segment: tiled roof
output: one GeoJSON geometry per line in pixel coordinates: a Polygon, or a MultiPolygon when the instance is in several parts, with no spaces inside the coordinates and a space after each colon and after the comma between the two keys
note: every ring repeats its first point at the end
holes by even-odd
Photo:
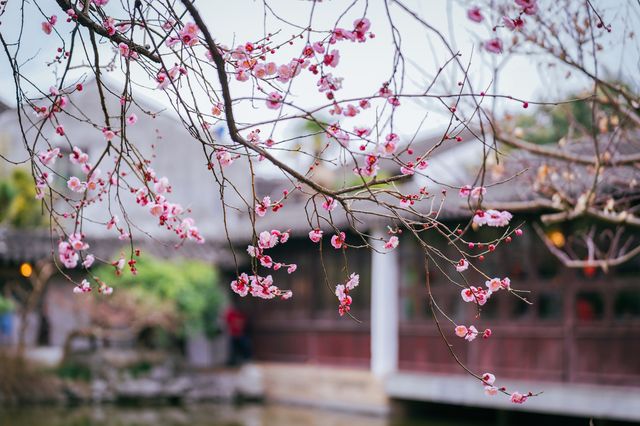
{"type": "MultiPolygon", "coordinates": [[[[51,236],[47,230],[19,230],[7,228],[0,228],[0,263],[34,262],[51,257],[56,253],[58,239],[56,235],[51,236]]],[[[196,259],[222,265],[227,265],[233,262],[230,252],[226,247],[214,243],[196,244],[190,241],[178,248],[175,247],[175,241],[162,241],[145,238],[137,241],[135,247],[140,249],[144,253],[148,253],[163,259],[183,258],[190,259],[196,259]]],[[[112,259],[121,251],[127,252],[128,248],[127,243],[116,239],[101,238],[87,241],[90,245],[91,251],[97,258],[107,260],[112,259]]]]}

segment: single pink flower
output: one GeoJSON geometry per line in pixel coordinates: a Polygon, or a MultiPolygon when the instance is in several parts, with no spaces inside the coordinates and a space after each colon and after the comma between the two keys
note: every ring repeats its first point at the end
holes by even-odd
{"type": "Polygon", "coordinates": [[[387,249],[394,249],[398,246],[399,242],[399,241],[398,237],[394,235],[395,236],[391,236],[389,240],[385,243],[384,248],[387,249]]]}
{"type": "Polygon", "coordinates": [[[456,269],[458,272],[462,272],[468,269],[469,265],[469,263],[466,259],[462,258],[456,265],[456,269]]]}
{"type": "Polygon", "coordinates": [[[268,96],[266,103],[268,108],[273,109],[278,109],[280,108],[282,104],[281,99],[282,101],[282,96],[280,93],[276,92],[271,92],[268,96]]]}
{"type": "Polygon", "coordinates": [[[332,236],[331,241],[332,246],[336,249],[338,249],[342,248],[345,242],[346,236],[344,232],[340,232],[340,233],[341,234],[332,236]]]}
{"type": "Polygon", "coordinates": [[[136,124],[138,120],[138,119],[135,113],[132,113],[126,120],[127,124],[131,126],[136,124]]]}
{"type": "Polygon", "coordinates": [[[462,338],[466,336],[468,331],[467,327],[463,325],[459,325],[455,327],[455,333],[457,336],[462,338]]]}
{"type": "Polygon", "coordinates": [[[493,53],[498,54],[502,53],[503,49],[503,45],[501,40],[499,38],[495,38],[489,40],[484,43],[484,48],[489,52],[493,53]]]}
{"type": "Polygon", "coordinates": [[[323,231],[319,229],[315,229],[309,232],[309,237],[312,242],[317,243],[322,239],[323,231]]]}
{"type": "Polygon", "coordinates": [[[467,10],[467,18],[474,22],[478,23],[483,21],[484,17],[481,12],[479,7],[474,7],[467,10]]]}

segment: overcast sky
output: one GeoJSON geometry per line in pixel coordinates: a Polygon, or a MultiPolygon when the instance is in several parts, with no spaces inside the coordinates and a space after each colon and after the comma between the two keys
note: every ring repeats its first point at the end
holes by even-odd
{"type": "MultiPolygon", "coordinates": [[[[465,63],[473,53],[472,79],[475,87],[484,88],[491,83],[491,65],[496,61],[508,60],[498,82],[494,82],[493,92],[506,94],[531,100],[547,100],[562,99],[569,92],[583,85],[582,81],[572,78],[567,80],[560,71],[551,72],[537,63],[535,58],[511,57],[507,60],[505,55],[495,55],[480,51],[480,42],[492,37],[489,26],[471,22],[466,17],[466,7],[459,3],[442,0],[424,1],[406,0],[406,4],[443,32],[447,38],[454,41],[465,63]]],[[[376,37],[364,44],[344,42],[339,45],[341,52],[341,63],[333,73],[344,77],[343,97],[358,96],[374,93],[389,76],[393,57],[392,40],[383,1],[370,1],[366,13],[376,37]]],[[[197,4],[217,41],[228,46],[263,37],[265,9],[262,2],[250,0],[200,1],[197,4]]],[[[411,17],[396,5],[389,4],[390,12],[394,23],[402,32],[402,49],[407,59],[408,73],[407,92],[423,87],[449,55],[432,33],[428,33],[411,17]]],[[[54,69],[42,65],[45,60],[52,57],[59,42],[52,36],[44,36],[40,28],[42,14],[31,4],[25,4],[25,24],[22,50],[23,72],[44,89],[55,83],[54,69]]],[[[621,45],[607,48],[603,61],[615,72],[622,70],[625,75],[638,74],[638,49],[623,50],[621,45]]],[[[307,24],[312,4],[308,1],[296,0],[270,1],[275,12],[283,19],[292,22],[307,24]]],[[[417,124],[430,109],[430,105],[418,104],[407,101],[400,109],[396,122],[398,133],[411,134],[417,130],[417,124]]],[[[312,26],[318,29],[331,29],[337,18],[350,2],[335,0],[318,3],[315,9],[312,26]]],[[[315,92],[315,81],[308,72],[293,87],[291,100],[306,106],[313,106],[327,102],[322,95],[315,92]]],[[[10,41],[15,40],[18,30],[19,2],[10,2],[0,27],[5,38],[10,41]]],[[[15,103],[12,77],[3,52],[0,61],[0,99],[11,105],[15,103]]],[[[241,119],[262,119],[274,117],[274,112],[264,108],[256,109],[247,104],[237,108],[241,119]]],[[[271,32],[280,29],[282,38],[294,32],[293,28],[267,13],[267,27],[271,32]]],[[[354,19],[363,15],[365,2],[361,2],[344,16],[338,25],[350,28],[354,19]]],[[[425,122],[422,130],[442,128],[444,117],[432,113],[425,122]]],[[[57,14],[63,22],[64,16],[53,2],[46,2],[45,14],[57,14]]],[[[282,62],[298,53],[298,48],[282,52],[283,57],[275,56],[282,62]]],[[[243,86],[234,82],[232,86],[236,95],[246,93],[248,83],[243,86]]],[[[500,108],[520,108],[520,104],[502,102],[500,108]]],[[[353,125],[359,125],[358,119],[366,120],[366,115],[353,118],[353,125]]],[[[286,126],[276,130],[280,135],[289,133],[286,126]]],[[[605,8],[616,3],[612,1],[600,1],[605,8]]],[[[116,0],[112,0],[106,9],[118,7],[116,0]]],[[[69,24],[57,24],[61,30],[68,30],[69,24]]],[[[166,102],[162,97],[151,94],[161,102],[166,102]]],[[[111,48],[104,42],[104,49],[111,48]]]]}

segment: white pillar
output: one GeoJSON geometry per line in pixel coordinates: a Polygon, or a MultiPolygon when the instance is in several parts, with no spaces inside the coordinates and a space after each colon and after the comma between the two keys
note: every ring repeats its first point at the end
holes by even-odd
{"type": "Polygon", "coordinates": [[[399,303],[399,263],[398,249],[392,250],[384,250],[384,242],[376,241],[376,239],[382,238],[386,241],[389,237],[383,228],[378,228],[373,232],[370,244],[377,250],[372,250],[371,268],[371,370],[377,377],[383,377],[390,373],[397,371],[398,363],[398,343],[399,337],[398,333],[399,321],[398,315],[399,303]]]}

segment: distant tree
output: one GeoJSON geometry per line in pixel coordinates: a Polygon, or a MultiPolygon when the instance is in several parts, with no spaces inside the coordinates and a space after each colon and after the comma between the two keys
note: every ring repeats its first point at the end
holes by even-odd
{"type": "MultiPolygon", "coordinates": [[[[601,134],[607,134],[617,129],[627,131],[638,132],[638,123],[628,120],[621,119],[614,106],[610,105],[605,99],[606,89],[600,87],[597,96],[601,99],[601,104],[598,109],[598,116],[594,117],[592,113],[592,93],[582,92],[571,94],[566,98],[574,101],[555,106],[542,105],[535,113],[525,113],[517,115],[514,119],[515,127],[521,129],[524,140],[540,144],[557,144],[562,141],[568,139],[572,140],[589,138],[595,131],[601,134]]],[[[615,82],[608,82],[613,87],[623,87],[629,92],[628,86],[615,82]]],[[[634,114],[640,114],[640,107],[634,107],[634,114]]]]}
{"type": "MultiPolygon", "coordinates": [[[[216,335],[219,331],[218,317],[225,298],[220,285],[218,275],[213,266],[203,261],[189,260],[162,260],[146,255],[140,257],[137,263],[138,271],[137,275],[121,274],[110,281],[118,296],[112,303],[107,299],[100,298],[117,310],[127,311],[126,315],[131,317],[130,324],[135,328],[158,326],[178,335],[183,336],[200,332],[212,336],[216,335]],[[141,306],[147,306],[142,310],[141,306]]],[[[104,265],[91,272],[97,276],[106,276],[111,274],[112,266],[104,265]]],[[[101,321],[99,313],[95,320],[101,321]]]]}
{"type": "Polygon", "coordinates": [[[30,228],[42,226],[48,223],[48,214],[43,214],[42,203],[35,199],[36,192],[33,183],[33,177],[29,173],[22,169],[15,169],[8,178],[0,179],[0,225],[6,225],[18,228],[30,228]]]}

